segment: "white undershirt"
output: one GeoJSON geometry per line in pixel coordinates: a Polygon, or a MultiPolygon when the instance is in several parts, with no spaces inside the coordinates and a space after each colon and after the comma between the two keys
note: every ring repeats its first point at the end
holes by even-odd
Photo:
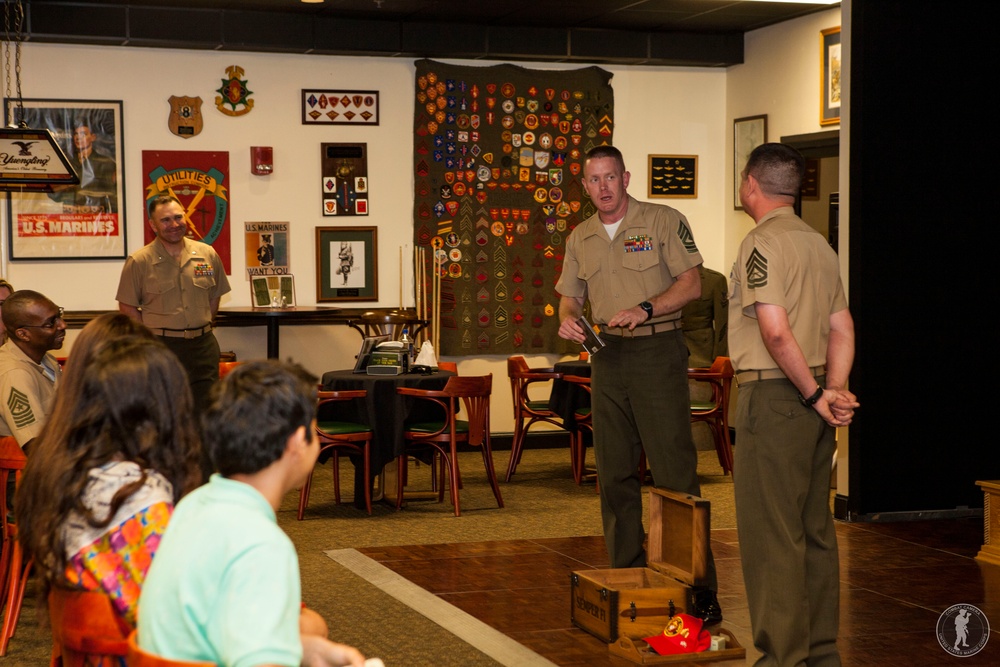
{"type": "Polygon", "coordinates": [[[607,224],[601,223],[608,235],[610,240],[613,240],[617,232],[617,231],[624,219],[624,217],[613,223],[607,224]]]}

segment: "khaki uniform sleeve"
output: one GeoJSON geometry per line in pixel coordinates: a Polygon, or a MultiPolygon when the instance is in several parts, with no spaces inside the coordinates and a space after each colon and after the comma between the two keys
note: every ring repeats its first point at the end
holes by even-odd
{"type": "Polygon", "coordinates": [[[19,368],[8,370],[0,379],[0,414],[7,432],[1,435],[12,435],[21,447],[39,435],[46,420],[48,407],[44,405],[44,400],[37,392],[37,382],[31,377],[30,372],[19,368]]]}
{"type": "Polygon", "coordinates": [[[142,281],[143,273],[139,264],[130,256],[126,261],[122,271],[116,297],[117,301],[129,306],[138,307],[142,306],[142,281]]]}

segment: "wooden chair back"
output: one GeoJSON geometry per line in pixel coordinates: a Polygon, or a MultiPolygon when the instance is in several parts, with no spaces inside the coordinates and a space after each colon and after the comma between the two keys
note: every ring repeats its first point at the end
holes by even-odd
{"type": "Polygon", "coordinates": [[[706,383],[711,387],[712,397],[706,402],[691,402],[691,422],[705,422],[712,431],[718,457],[725,474],[733,472],[733,456],[728,423],[729,404],[734,373],[734,369],[730,358],[721,356],[716,358],[710,368],[689,369],[688,376],[690,380],[706,383]]]}
{"type": "Polygon", "coordinates": [[[0,608],[4,608],[2,629],[0,627],[0,657],[5,656],[7,648],[16,628],[20,613],[31,563],[24,561],[22,548],[17,539],[17,527],[8,517],[7,485],[12,475],[18,483],[27,461],[27,457],[13,436],[0,437],[0,519],[2,546],[0,550],[0,608]]]}
{"type": "Polygon", "coordinates": [[[170,659],[161,657],[145,651],[138,647],[137,634],[134,630],[128,637],[128,649],[126,657],[126,663],[127,667],[215,667],[216,663],[211,661],[191,661],[170,659]]]}
{"type": "Polygon", "coordinates": [[[126,656],[128,651],[128,631],[123,621],[114,610],[105,592],[74,590],[54,586],[50,591],[48,599],[49,615],[53,640],[53,656],[59,655],[61,667],[83,667],[92,663],[97,655],[103,659],[126,656]]]}
{"type": "MultiPolygon", "coordinates": [[[[404,434],[407,444],[430,447],[440,455],[448,471],[455,515],[460,517],[459,492],[461,482],[457,456],[457,443],[461,441],[481,448],[486,473],[499,507],[504,507],[493,464],[490,436],[490,398],[492,390],[492,373],[484,376],[451,376],[442,390],[427,390],[408,387],[397,387],[397,394],[430,401],[438,405],[442,411],[442,421],[433,423],[428,430],[405,429],[404,434]],[[458,429],[458,414],[460,405],[465,405],[467,429],[458,429]]],[[[404,476],[399,474],[397,489],[397,508],[402,507],[404,476]]],[[[400,471],[405,468],[407,453],[397,457],[400,471]]],[[[439,499],[443,494],[443,485],[439,490],[439,499]]]]}

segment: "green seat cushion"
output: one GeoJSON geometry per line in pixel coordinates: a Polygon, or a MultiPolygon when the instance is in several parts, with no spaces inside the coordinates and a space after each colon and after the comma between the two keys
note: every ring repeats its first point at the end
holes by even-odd
{"type": "Polygon", "coordinates": [[[353,433],[370,432],[372,431],[371,427],[357,423],[337,421],[323,421],[317,423],[318,429],[322,432],[329,435],[344,435],[353,433]]]}
{"type": "Polygon", "coordinates": [[[712,410],[716,408],[716,404],[712,402],[696,402],[692,401],[691,404],[691,410],[706,411],[712,410]]]}
{"type": "MultiPolygon", "coordinates": [[[[406,426],[404,430],[415,432],[432,433],[443,430],[446,422],[424,422],[411,424],[406,426]]],[[[467,421],[458,420],[456,423],[456,432],[463,433],[468,433],[469,426],[467,421]]]]}
{"type": "Polygon", "coordinates": [[[575,410],[574,414],[578,419],[585,418],[589,417],[591,413],[591,408],[587,407],[588,408],[582,408],[575,410]]]}
{"type": "Polygon", "coordinates": [[[535,411],[547,411],[549,408],[549,400],[529,400],[527,403],[528,408],[535,411]]]}

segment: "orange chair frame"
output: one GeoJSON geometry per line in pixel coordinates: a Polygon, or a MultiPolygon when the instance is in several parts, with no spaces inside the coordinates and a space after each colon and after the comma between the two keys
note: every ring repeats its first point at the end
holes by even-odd
{"type": "MultiPolygon", "coordinates": [[[[418,447],[425,446],[437,452],[443,459],[443,465],[448,471],[450,491],[455,517],[460,516],[459,486],[461,480],[457,456],[457,446],[460,441],[480,448],[488,478],[499,507],[504,507],[493,463],[490,435],[490,399],[492,387],[492,373],[484,376],[451,376],[442,390],[427,390],[405,387],[397,387],[398,394],[430,401],[440,406],[443,412],[443,421],[440,428],[432,432],[416,431],[405,427],[404,436],[407,445],[412,442],[418,447]],[[460,401],[465,407],[468,418],[468,432],[458,432],[457,427],[457,417],[460,401]]],[[[397,510],[403,506],[404,475],[399,474],[397,486],[397,510]]],[[[405,452],[398,457],[398,469],[404,470],[409,453],[405,452]]],[[[438,486],[439,500],[443,500],[444,486],[442,482],[438,486]]]]}
{"type": "Polygon", "coordinates": [[[9,643],[15,632],[19,618],[32,561],[29,559],[25,562],[21,545],[17,538],[17,526],[8,520],[6,490],[9,477],[12,473],[19,484],[27,459],[15,438],[6,435],[0,439],[0,504],[0,522],[2,526],[0,537],[3,541],[0,556],[0,606],[5,606],[3,624],[0,633],[0,657],[5,656],[9,643]]]}
{"type": "Polygon", "coordinates": [[[725,474],[731,474],[733,470],[733,455],[728,423],[729,402],[734,371],[730,358],[721,356],[716,358],[710,368],[688,369],[689,379],[710,384],[712,396],[707,402],[691,402],[691,423],[705,422],[712,431],[719,460],[725,474]]]}

